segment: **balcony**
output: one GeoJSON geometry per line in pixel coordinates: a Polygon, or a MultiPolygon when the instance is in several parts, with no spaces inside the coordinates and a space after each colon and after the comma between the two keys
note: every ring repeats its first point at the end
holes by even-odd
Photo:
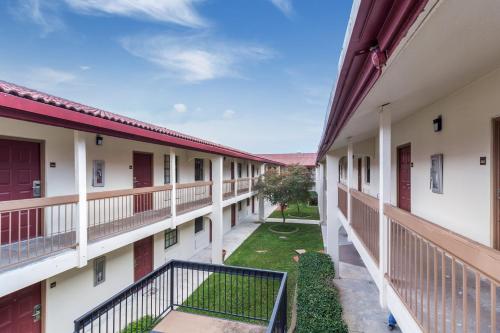
{"type": "MultiPolygon", "coordinates": [[[[76,195],[8,201],[0,202],[0,269],[8,269],[17,265],[46,257],[68,249],[75,249],[78,243],[77,234],[79,197],[76,195]]],[[[172,216],[172,185],[159,186],[109,191],[87,193],[87,230],[89,242],[94,242],[126,232],[164,220],[172,216]]],[[[176,185],[176,201],[177,216],[208,206],[212,204],[212,182],[195,182],[176,185]]]]}
{"type": "Polygon", "coordinates": [[[232,179],[228,179],[230,180],[224,180],[223,183],[223,199],[226,200],[231,198],[235,196],[235,186],[236,180],[232,179]]]}
{"type": "Polygon", "coordinates": [[[161,332],[184,332],[187,324],[197,326],[201,329],[207,325],[217,324],[223,333],[224,323],[229,323],[227,319],[232,320],[231,325],[235,325],[234,321],[240,321],[236,325],[242,329],[271,332],[286,332],[286,294],[287,274],[279,272],[174,260],[167,263],[74,321],[74,333],[93,332],[121,332],[128,327],[128,332],[143,332],[151,330],[161,332]],[[190,320],[189,323],[178,323],[183,320],[190,320]]]}
{"type": "MultiPolygon", "coordinates": [[[[412,214],[391,205],[385,203],[384,212],[387,223],[387,245],[385,246],[387,259],[387,272],[383,283],[387,284],[423,332],[467,331],[484,332],[496,332],[500,324],[497,314],[500,307],[498,296],[500,292],[500,252],[494,250],[412,214]]],[[[379,200],[350,188],[347,195],[347,188],[338,185],[339,211],[347,211],[347,196],[349,194],[351,211],[349,225],[353,238],[359,242],[358,251],[367,252],[371,267],[375,267],[376,273],[371,275],[378,275],[380,255],[384,248],[380,243],[379,200]]]]}
{"type": "Polygon", "coordinates": [[[239,178],[237,181],[237,194],[240,195],[246,193],[248,193],[250,188],[250,178],[239,178]]]}

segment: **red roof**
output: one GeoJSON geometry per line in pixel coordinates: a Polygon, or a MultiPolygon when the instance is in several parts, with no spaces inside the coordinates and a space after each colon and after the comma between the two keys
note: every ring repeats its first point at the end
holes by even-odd
{"type": "Polygon", "coordinates": [[[273,162],[256,155],[188,135],[162,127],[140,121],[127,117],[78,103],[0,80],[0,116],[31,121],[74,129],[99,131],[99,133],[157,143],[165,143],[175,146],[241,158],[265,162],[273,162]],[[147,132],[154,132],[154,134],[147,134],[147,132]]]}
{"type": "Polygon", "coordinates": [[[317,153],[285,153],[283,154],[259,154],[261,157],[275,161],[287,165],[291,165],[296,164],[308,167],[314,167],[316,164],[317,153]]]}

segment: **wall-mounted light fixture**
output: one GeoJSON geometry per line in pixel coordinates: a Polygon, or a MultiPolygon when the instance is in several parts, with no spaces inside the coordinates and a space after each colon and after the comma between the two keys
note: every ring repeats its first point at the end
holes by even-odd
{"type": "Polygon", "coordinates": [[[103,137],[99,135],[97,135],[96,138],[96,144],[97,146],[101,146],[103,143],[103,137]]]}
{"type": "Polygon", "coordinates": [[[433,120],[433,124],[434,132],[440,132],[442,129],[442,117],[440,114],[438,117],[433,120]]]}

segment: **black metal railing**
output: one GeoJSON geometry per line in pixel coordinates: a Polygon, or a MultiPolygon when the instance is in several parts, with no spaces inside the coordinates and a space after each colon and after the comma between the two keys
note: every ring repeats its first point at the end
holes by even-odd
{"type": "Polygon", "coordinates": [[[174,310],[214,316],[241,321],[254,324],[267,325],[267,332],[285,332],[287,324],[286,320],[287,312],[286,287],[287,273],[263,270],[174,260],[167,263],[79,318],[75,320],[74,333],[94,332],[98,333],[111,332],[128,333],[149,332],[170,311],[174,310]]]}

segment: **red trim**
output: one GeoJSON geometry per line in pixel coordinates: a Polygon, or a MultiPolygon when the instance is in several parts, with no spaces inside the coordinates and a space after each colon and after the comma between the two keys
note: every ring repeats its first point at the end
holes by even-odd
{"type": "Polygon", "coordinates": [[[22,120],[90,132],[97,132],[102,134],[134,140],[185,148],[200,151],[268,163],[276,164],[276,162],[253,155],[233,150],[226,148],[202,143],[172,136],[137,127],[132,126],[82,113],[69,110],[55,106],[38,102],[4,93],[0,93],[0,116],[20,120],[22,120]]]}
{"type": "Polygon", "coordinates": [[[405,1],[391,0],[361,0],[358,12],[338,80],[327,122],[319,147],[317,161],[322,159],[337,137],[342,129],[381,75],[381,67],[385,62],[386,58],[390,57],[402,39],[406,34],[426,5],[429,0],[409,0],[405,1]]]}

